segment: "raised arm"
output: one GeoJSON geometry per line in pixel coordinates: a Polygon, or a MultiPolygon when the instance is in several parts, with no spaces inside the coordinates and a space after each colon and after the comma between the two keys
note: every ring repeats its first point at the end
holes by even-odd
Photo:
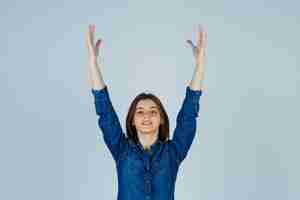
{"type": "Polygon", "coordinates": [[[175,154],[178,165],[184,160],[187,155],[188,152],[194,139],[196,131],[196,124],[197,126],[196,118],[198,117],[199,109],[200,109],[199,102],[200,97],[203,91],[199,90],[193,90],[188,86],[186,89],[185,97],[181,107],[177,115],[176,121],[176,125],[171,143],[174,151],[175,149],[175,154]]]}
{"type": "Polygon", "coordinates": [[[122,130],[118,117],[114,109],[109,96],[108,89],[103,80],[100,68],[97,63],[97,57],[99,53],[99,48],[101,43],[101,39],[97,40],[96,45],[94,45],[93,37],[95,30],[95,26],[90,25],[86,37],[86,42],[88,50],[89,56],[89,78],[92,88],[91,90],[94,97],[94,101],[96,110],[96,113],[99,117],[98,121],[98,125],[101,129],[103,134],[104,141],[107,146],[112,154],[115,161],[118,161],[120,154],[125,146],[125,135],[122,130]]]}
{"type": "Polygon", "coordinates": [[[200,107],[199,104],[199,100],[202,93],[202,81],[204,77],[204,51],[206,40],[206,33],[200,29],[199,25],[199,38],[196,47],[190,40],[186,41],[192,46],[194,55],[195,57],[196,65],[193,76],[189,85],[186,89],[185,97],[181,108],[180,109],[176,119],[176,125],[171,143],[172,146],[175,151],[176,156],[178,165],[185,159],[193,141],[195,136],[196,130],[196,119],[198,116],[200,107]]]}

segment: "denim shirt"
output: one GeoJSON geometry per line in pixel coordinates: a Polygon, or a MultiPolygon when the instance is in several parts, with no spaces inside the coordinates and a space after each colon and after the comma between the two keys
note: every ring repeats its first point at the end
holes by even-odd
{"type": "Polygon", "coordinates": [[[163,142],[157,139],[155,143],[151,145],[149,150],[144,150],[141,143],[135,143],[132,139],[128,138],[122,130],[118,117],[111,102],[107,86],[105,88],[98,90],[92,89],[92,93],[95,101],[96,114],[99,116],[98,120],[98,124],[103,134],[103,139],[111,154],[116,164],[118,183],[118,200],[174,200],[175,185],[177,174],[180,164],[186,157],[195,136],[196,130],[196,121],[199,111],[199,100],[203,90],[193,90],[188,86],[186,89],[185,97],[176,119],[176,126],[173,135],[173,139],[163,142]]]}

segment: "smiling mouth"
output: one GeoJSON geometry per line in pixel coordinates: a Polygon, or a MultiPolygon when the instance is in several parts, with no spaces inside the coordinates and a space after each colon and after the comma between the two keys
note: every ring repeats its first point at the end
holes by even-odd
{"type": "Polygon", "coordinates": [[[153,124],[151,123],[146,123],[148,124],[142,123],[143,126],[148,126],[153,124]]]}

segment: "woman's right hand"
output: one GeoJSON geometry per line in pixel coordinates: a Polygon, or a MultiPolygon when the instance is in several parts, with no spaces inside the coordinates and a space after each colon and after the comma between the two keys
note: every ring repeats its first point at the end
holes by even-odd
{"type": "Polygon", "coordinates": [[[97,64],[97,58],[99,54],[99,48],[101,44],[102,40],[101,39],[97,39],[96,43],[94,45],[94,39],[95,27],[96,29],[95,25],[89,25],[88,28],[88,30],[86,34],[86,43],[88,50],[88,57],[90,64],[97,64]]]}
{"type": "Polygon", "coordinates": [[[89,25],[88,28],[88,30],[86,34],[86,43],[88,50],[89,67],[88,74],[88,78],[92,88],[99,90],[103,88],[104,88],[105,84],[101,73],[100,67],[99,67],[97,62],[97,58],[99,54],[99,48],[102,40],[100,39],[97,40],[95,44],[94,43],[94,37],[95,29],[95,25],[89,25]]]}

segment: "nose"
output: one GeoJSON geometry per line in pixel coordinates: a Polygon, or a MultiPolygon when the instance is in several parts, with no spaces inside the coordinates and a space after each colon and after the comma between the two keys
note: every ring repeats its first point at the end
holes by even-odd
{"type": "Polygon", "coordinates": [[[143,119],[149,119],[151,115],[149,112],[145,112],[147,113],[144,113],[143,117],[145,118],[143,119]]]}
{"type": "Polygon", "coordinates": [[[143,118],[146,119],[150,119],[152,117],[152,113],[150,112],[146,112],[143,114],[143,118]]]}

